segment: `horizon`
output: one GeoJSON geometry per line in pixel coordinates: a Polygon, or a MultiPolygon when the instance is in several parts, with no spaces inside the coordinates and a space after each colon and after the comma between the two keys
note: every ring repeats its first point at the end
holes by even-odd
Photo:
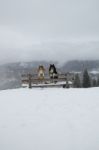
{"type": "Polygon", "coordinates": [[[71,60],[70,60],[63,62],[65,63],[61,63],[57,61],[51,61],[47,60],[49,61],[45,60],[37,61],[38,60],[26,61],[18,61],[14,62],[16,61],[12,62],[4,63],[0,64],[0,66],[3,66],[15,64],[19,64],[24,66],[25,64],[26,62],[26,64],[29,63],[36,63],[39,64],[37,63],[43,64],[44,63],[51,64],[55,64],[59,67],[61,67],[69,63],[74,63],[72,62],[77,63],[75,62],[79,63],[83,62],[84,63],[88,62],[89,63],[95,62],[99,62],[99,60],[97,59],[91,59],[93,60],[89,59],[91,60],[85,59],[86,60],[81,59],[83,60],[79,59],[81,60],[75,59],[71,60]]]}

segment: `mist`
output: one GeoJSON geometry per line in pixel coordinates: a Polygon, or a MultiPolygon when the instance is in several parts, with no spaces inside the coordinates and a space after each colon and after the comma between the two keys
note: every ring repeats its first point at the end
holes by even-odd
{"type": "Polygon", "coordinates": [[[39,61],[43,60],[50,61],[57,61],[61,63],[71,60],[77,59],[80,60],[94,60],[99,59],[99,10],[98,8],[99,4],[99,0],[82,0],[84,1],[78,0],[39,0],[4,0],[2,1],[0,0],[0,64],[11,62],[28,61],[39,61]]]}

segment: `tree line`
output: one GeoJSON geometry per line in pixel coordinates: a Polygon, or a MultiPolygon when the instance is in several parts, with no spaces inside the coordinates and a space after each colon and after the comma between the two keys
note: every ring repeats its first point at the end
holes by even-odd
{"type": "Polygon", "coordinates": [[[83,73],[82,80],[79,75],[80,74],[75,74],[74,81],[73,85],[74,83],[73,87],[74,85],[74,88],[79,88],[83,87],[84,88],[95,87],[99,87],[99,77],[96,79],[92,79],[89,74],[87,69],[85,69],[83,73]]]}

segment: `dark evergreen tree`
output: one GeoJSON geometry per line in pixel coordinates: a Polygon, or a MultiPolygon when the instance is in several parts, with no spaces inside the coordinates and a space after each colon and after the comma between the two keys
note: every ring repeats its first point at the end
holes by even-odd
{"type": "Polygon", "coordinates": [[[87,69],[85,69],[83,75],[83,81],[82,85],[84,88],[88,88],[91,87],[91,83],[89,74],[88,73],[87,69]]]}
{"type": "Polygon", "coordinates": [[[97,87],[97,81],[98,80],[94,79],[92,81],[92,87],[97,87]]]}
{"type": "Polygon", "coordinates": [[[99,78],[98,76],[97,83],[97,87],[99,87],[99,78]]]}
{"type": "Polygon", "coordinates": [[[76,74],[74,80],[74,87],[76,88],[80,88],[81,86],[81,84],[80,79],[78,74],[76,74]]]}

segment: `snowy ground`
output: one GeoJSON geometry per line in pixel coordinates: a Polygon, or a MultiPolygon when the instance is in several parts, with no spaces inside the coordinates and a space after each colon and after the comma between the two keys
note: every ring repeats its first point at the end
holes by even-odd
{"type": "Polygon", "coordinates": [[[99,150],[99,88],[81,89],[53,89],[55,88],[49,89],[20,89],[14,90],[0,91],[0,150],[99,150]]]}

